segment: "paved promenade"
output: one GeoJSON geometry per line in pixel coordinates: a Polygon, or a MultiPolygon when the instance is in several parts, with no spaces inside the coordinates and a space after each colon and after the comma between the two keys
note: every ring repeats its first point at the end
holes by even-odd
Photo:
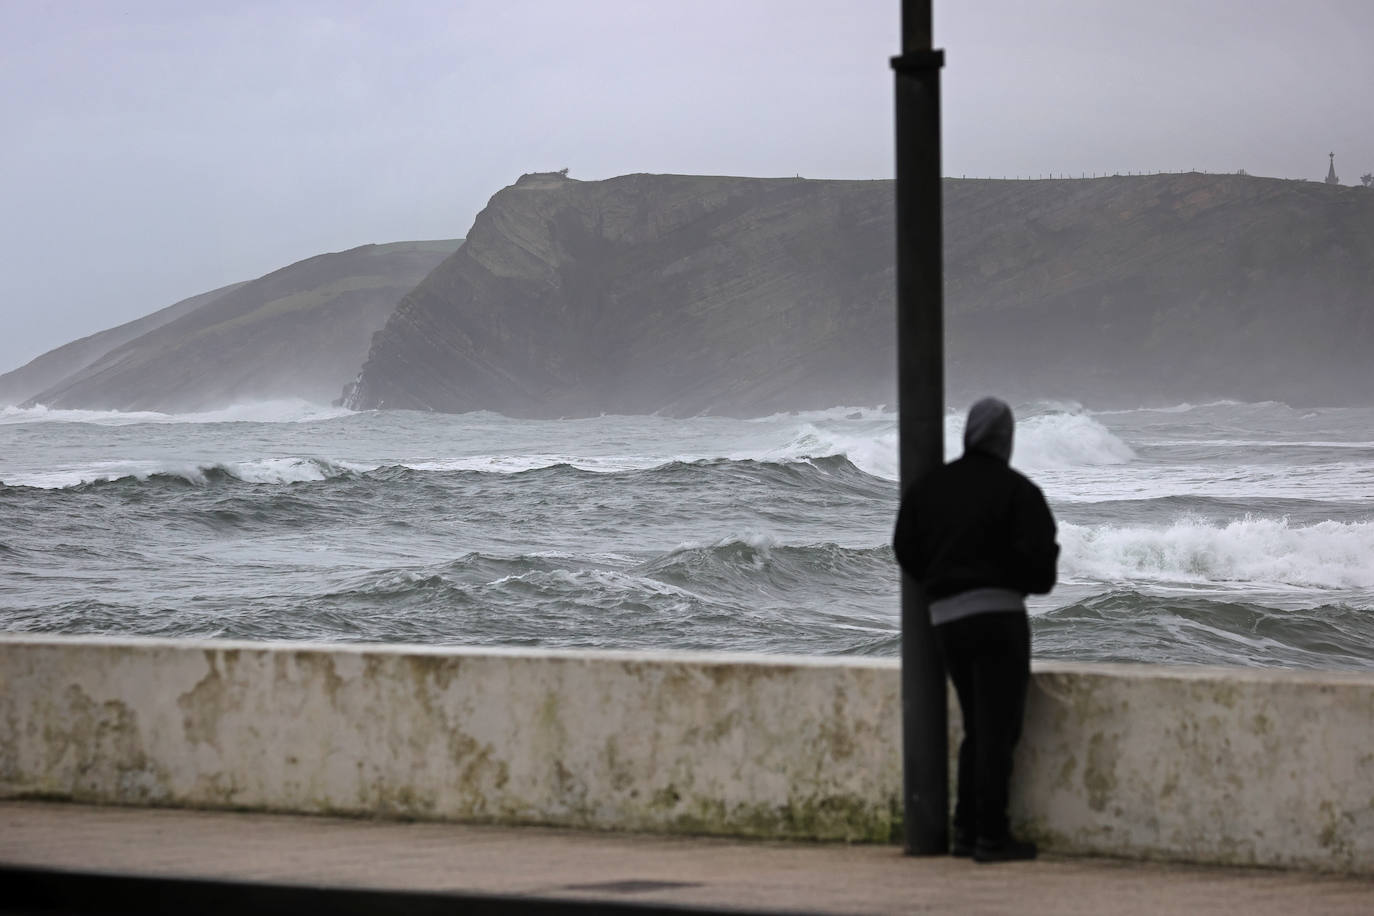
{"type": "Polygon", "coordinates": [[[980,866],[966,859],[905,857],[895,847],[792,844],[599,833],[538,828],[507,828],[163,809],[121,808],[26,802],[0,802],[0,864],[127,872],[138,874],[394,889],[528,895],[539,897],[724,907],[764,912],[1038,914],[1180,913],[1237,914],[1368,914],[1374,911],[1374,880],[1291,872],[1067,859],[980,866]]]}

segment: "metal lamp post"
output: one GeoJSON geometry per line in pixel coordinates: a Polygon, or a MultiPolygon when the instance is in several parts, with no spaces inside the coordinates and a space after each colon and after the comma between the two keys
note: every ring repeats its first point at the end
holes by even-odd
{"type": "MultiPolygon", "coordinates": [[[[940,75],[944,51],[933,50],[931,0],[904,0],[902,11],[902,54],[891,61],[895,74],[896,134],[897,304],[900,477],[903,490],[943,463],[943,257],[940,138],[940,75]]],[[[948,850],[948,782],[947,703],[944,666],[935,648],[926,600],[917,584],[904,574],[902,585],[902,664],[904,825],[906,853],[924,855],[945,854],[948,850]]]]}

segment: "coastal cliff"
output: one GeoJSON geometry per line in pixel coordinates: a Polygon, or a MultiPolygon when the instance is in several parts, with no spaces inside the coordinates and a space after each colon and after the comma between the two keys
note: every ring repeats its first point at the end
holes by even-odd
{"type": "MultiPolygon", "coordinates": [[[[26,390],[26,406],[123,410],[186,411],[255,400],[292,397],[327,403],[356,371],[365,355],[371,335],[382,326],[400,298],[461,244],[459,239],[368,245],[342,252],[319,255],[288,266],[257,279],[201,296],[92,338],[72,370],[36,391],[26,390]]],[[[55,364],[65,347],[35,359],[55,364]]],[[[0,384],[26,371],[27,366],[0,378],[0,384]]]]}
{"type": "Polygon", "coordinates": [[[0,375],[0,405],[16,405],[24,402],[86,368],[106,353],[204,306],[239,287],[242,282],[191,297],[138,319],[84,337],[44,353],[17,369],[0,375]]]}
{"type": "MultiPolygon", "coordinates": [[[[490,410],[514,416],[758,414],[841,405],[895,403],[894,183],[636,174],[593,183],[544,172],[526,176],[493,196],[464,241],[402,242],[316,256],[249,282],[215,290],[52,351],[0,378],[0,403],[125,410],[193,410],[265,398],[343,399],[353,409],[490,410]]],[[[1109,408],[1221,399],[1329,406],[1374,403],[1374,191],[1298,181],[1192,173],[1071,180],[945,180],[944,189],[946,392],[952,405],[992,391],[1018,403],[1047,397],[1109,408]]]]}
{"type": "Polygon", "coordinates": [[[529,175],[498,193],[477,217],[464,248],[404,298],[373,342],[368,361],[347,400],[351,406],[425,409],[454,412],[483,409],[524,416],[570,416],[606,412],[675,414],[765,412],[811,403],[873,403],[890,399],[891,358],[872,359],[875,350],[890,354],[890,341],[873,341],[873,329],[892,322],[891,183],[632,175],[600,182],[579,182],[554,174],[529,175]]]}
{"type": "MultiPolygon", "coordinates": [[[[524,177],[496,194],[477,217],[464,246],[404,298],[378,334],[344,403],[359,409],[491,410],[518,416],[572,416],[602,413],[751,414],[842,404],[892,403],[895,397],[893,183],[635,174],[588,183],[547,172],[524,177]]],[[[1374,192],[1302,182],[1193,173],[1076,180],[946,180],[945,185],[946,308],[948,393],[955,401],[993,390],[1013,399],[1071,398],[1093,405],[1157,403],[1203,398],[1272,399],[1298,403],[1357,403],[1374,398],[1366,354],[1374,340],[1374,192]]]]}
{"type": "Polygon", "coordinates": [[[1189,173],[1087,180],[946,182],[947,368],[956,390],[1008,390],[1026,397],[1070,398],[1092,405],[1132,406],[1221,399],[1282,401],[1294,405],[1374,404],[1374,377],[1368,355],[1374,345],[1374,193],[1364,189],[1248,176],[1189,173]]]}

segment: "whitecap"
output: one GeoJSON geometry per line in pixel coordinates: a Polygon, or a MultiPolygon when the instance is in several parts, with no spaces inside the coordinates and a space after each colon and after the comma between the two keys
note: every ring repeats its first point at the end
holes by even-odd
{"type": "Polygon", "coordinates": [[[1013,465],[1029,469],[1039,469],[1084,466],[1103,466],[1127,464],[1136,459],[1134,449],[1095,418],[1086,415],[1057,413],[1031,417],[1017,424],[1013,452],[1013,465]]]}
{"type": "Polygon", "coordinates": [[[893,409],[884,404],[866,406],[837,406],[824,409],[782,412],[760,417],[750,418],[743,422],[754,424],[760,424],[795,421],[813,422],[818,421],[850,421],[882,419],[891,419],[894,415],[893,409]]]}
{"type": "Polygon", "coordinates": [[[804,423],[795,429],[790,440],[781,446],[765,450],[760,453],[743,453],[730,456],[735,460],[800,461],[815,458],[842,456],[866,473],[896,481],[898,474],[897,451],[897,431],[895,423],[887,423],[877,430],[862,431],[822,427],[812,423],[804,423]]]}
{"type": "Polygon", "coordinates": [[[191,484],[201,486],[207,485],[212,474],[219,472],[247,483],[268,484],[318,481],[365,471],[368,467],[310,457],[279,457],[240,462],[199,463],[192,461],[117,461],[92,463],[85,466],[14,475],[5,482],[12,486],[25,486],[43,489],[65,489],[89,484],[106,483],[127,479],[145,481],[153,477],[179,477],[191,484]]]}
{"type": "Polygon", "coordinates": [[[1058,534],[1063,549],[1060,564],[1062,574],[1072,580],[1117,583],[1137,582],[1219,584],[1253,587],[1292,587],[1326,589],[1374,589],[1374,522],[1345,523],[1326,521],[1306,526],[1291,525],[1287,519],[1248,517],[1223,524],[1185,517],[1166,527],[1134,527],[1061,525],[1058,534]]]}
{"type": "Polygon", "coordinates": [[[356,415],[353,411],[297,399],[279,399],[236,404],[202,412],[166,413],[155,411],[130,411],[50,408],[46,406],[20,407],[8,406],[0,409],[0,424],[39,423],[82,423],[112,426],[143,424],[204,424],[242,422],[271,423],[297,423],[316,422],[356,415]]]}
{"type": "Polygon", "coordinates": [[[246,483],[289,483],[319,481],[361,472],[372,468],[310,457],[281,457],[220,464],[202,470],[219,469],[246,483]]]}

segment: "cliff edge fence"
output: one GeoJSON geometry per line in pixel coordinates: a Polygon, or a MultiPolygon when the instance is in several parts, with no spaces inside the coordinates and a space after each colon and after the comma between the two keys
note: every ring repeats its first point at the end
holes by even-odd
{"type": "MultiPolygon", "coordinates": [[[[0,795],[131,805],[181,806],[793,839],[892,842],[900,836],[900,687],[897,661],[723,654],[577,652],[34,636],[0,635],[0,795]]],[[[1051,852],[1374,873],[1374,674],[1038,663],[1035,670],[1014,788],[1014,822],[1051,852]]]]}

